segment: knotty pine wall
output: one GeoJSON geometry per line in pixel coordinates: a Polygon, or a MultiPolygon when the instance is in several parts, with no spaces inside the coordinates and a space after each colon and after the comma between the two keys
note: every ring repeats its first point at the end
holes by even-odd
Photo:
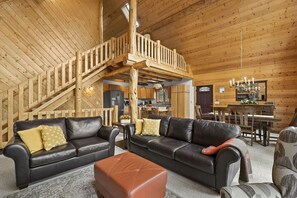
{"type": "Polygon", "coordinates": [[[99,13],[99,0],[36,0],[1,0],[0,5],[0,89],[4,90],[28,79],[74,56],[77,50],[86,50],[94,46],[99,43],[99,27],[98,23],[99,13]]]}
{"type": "MultiPolygon", "coordinates": [[[[170,48],[175,48],[184,55],[186,60],[191,66],[194,76],[194,86],[213,84],[215,89],[215,99],[220,100],[220,106],[235,103],[235,90],[229,88],[229,80],[234,77],[241,79],[241,75],[254,76],[256,80],[268,80],[268,101],[274,102],[276,106],[276,116],[281,118],[282,122],[277,126],[285,127],[290,121],[297,104],[297,10],[297,0],[242,0],[243,4],[240,9],[240,0],[168,0],[164,1],[154,0],[138,0],[138,18],[140,22],[138,32],[151,34],[151,38],[155,40],[161,40],[161,43],[170,48]],[[240,72],[240,26],[239,7],[242,14],[243,38],[243,70],[240,72]],[[219,87],[225,87],[225,94],[219,94],[219,87]]],[[[112,0],[115,9],[121,6],[124,1],[118,0],[112,0]]],[[[120,17],[115,14],[114,18],[119,23],[120,17]]],[[[111,23],[108,27],[116,28],[111,23]]],[[[127,22],[123,19],[122,23],[127,22]]]]}
{"type": "MultiPolygon", "coordinates": [[[[93,87],[93,89],[92,91],[86,88],[83,89],[82,94],[82,109],[88,109],[99,108],[103,108],[103,82],[104,81],[100,80],[89,86],[87,87],[93,87]]],[[[62,104],[61,106],[56,109],[59,110],[64,110],[75,109],[75,98],[73,95],[73,97],[69,99],[66,103],[62,104]]]]}

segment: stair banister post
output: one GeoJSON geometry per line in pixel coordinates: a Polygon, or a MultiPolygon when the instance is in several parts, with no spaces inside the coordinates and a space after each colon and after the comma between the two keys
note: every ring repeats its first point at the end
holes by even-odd
{"type": "Polygon", "coordinates": [[[116,47],[116,39],[117,38],[113,37],[111,39],[111,59],[114,59],[116,56],[116,50],[117,52],[116,47]]]}
{"type": "Polygon", "coordinates": [[[13,135],[13,121],[14,115],[13,117],[14,113],[13,109],[14,97],[14,91],[12,88],[8,90],[8,95],[7,104],[8,102],[7,118],[8,128],[7,126],[8,142],[10,139],[13,135]]]}
{"type": "Polygon", "coordinates": [[[161,61],[161,53],[160,44],[160,40],[155,41],[157,42],[157,62],[160,63],[161,61]]]}
{"type": "Polygon", "coordinates": [[[4,148],[3,147],[2,143],[3,145],[3,141],[2,137],[3,139],[2,128],[2,123],[3,125],[2,120],[2,116],[3,106],[2,104],[3,100],[2,102],[3,98],[3,94],[1,90],[0,91],[0,149],[4,148]]]}
{"type": "Polygon", "coordinates": [[[128,33],[129,49],[129,53],[134,54],[136,54],[136,31],[137,13],[137,0],[129,0],[130,5],[129,18],[129,28],[128,33]]]}
{"type": "Polygon", "coordinates": [[[82,108],[81,109],[82,97],[82,52],[80,51],[79,50],[76,54],[76,80],[75,97],[75,115],[76,117],[80,117],[81,116],[81,112],[82,108]]]}
{"type": "Polygon", "coordinates": [[[118,105],[114,105],[113,108],[113,115],[112,120],[113,118],[112,122],[118,122],[118,105]]]}
{"type": "Polygon", "coordinates": [[[173,49],[173,64],[175,70],[177,66],[177,54],[176,49],[173,49]]]}

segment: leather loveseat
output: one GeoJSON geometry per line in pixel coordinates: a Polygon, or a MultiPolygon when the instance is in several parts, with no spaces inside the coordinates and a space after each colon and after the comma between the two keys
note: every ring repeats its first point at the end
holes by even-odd
{"type": "Polygon", "coordinates": [[[3,153],[4,155],[13,159],[15,164],[16,184],[19,188],[23,188],[27,187],[29,183],[72,169],[80,166],[85,165],[110,156],[114,155],[115,141],[115,137],[119,134],[119,129],[110,127],[102,126],[102,117],[88,117],[86,118],[67,118],[45,119],[29,121],[19,121],[14,124],[14,136],[5,147],[3,153]],[[48,151],[43,150],[30,154],[30,153],[27,147],[20,138],[17,132],[23,130],[37,127],[41,125],[59,126],[61,127],[67,141],[67,144],[56,147],[48,151]]]}
{"type": "Polygon", "coordinates": [[[231,147],[223,148],[215,155],[205,155],[201,153],[202,149],[212,145],[217,146],[231,138],[240,137],[240,127],[230,124],[222,123],[213,121],[203,120],[184,119],[166,116],[149,115],[149,118],[154,119],[161,119],[160,128],[160,136],[149,136],[135,135],[135,128],[134,124],[127,128],[128,132],[129,151],[135,153],[160,165],[166,168],[205,185],[209,186],[218,190],[222,187],[230,185],[240,166],[240,154],[238,150],[231,147]]]}

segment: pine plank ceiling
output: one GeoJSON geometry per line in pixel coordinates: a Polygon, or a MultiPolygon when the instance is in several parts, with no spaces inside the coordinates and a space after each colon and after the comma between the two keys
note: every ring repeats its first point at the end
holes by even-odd
{"type": "MultiPolygon", "coordinates": [[[[257,67],[264,62],[270,62],[273,56],[285,59],[289,56],[290,61],[296,61],[296,40],[297,0],[280,0],[276,1],[266,0],[254,1],[242,0],[242,5],[239,0],[149,0],[138,0],[138,18],[140,22],[140,26],[138,32],[151,34],[151,38],[155,40],[161,40],[162,44],[170,48],[176,48],[179,52],[185,56],[187,62],[192,65],[192,69],[195,75],[222,70],[230,70],[239,69],[240,61],[240,25],[243,25],[243,31],[244,61],[246,65],[253,67],[257,67]]],[[[105,2],[105,13],[104,18],[105,26],[105,38],[118,35],[127,31],[127,21],[121,12],[121,6],[128,1],[120,0],[109,0],[105,2]]]]}

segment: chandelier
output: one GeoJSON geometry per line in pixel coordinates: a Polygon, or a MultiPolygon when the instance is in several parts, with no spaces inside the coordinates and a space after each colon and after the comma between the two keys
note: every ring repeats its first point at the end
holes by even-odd
{"type": "MultiPolygon", "coordinates": [[[[245,92],[254,93],[261,89],[255,84],[255,80],[253,76],[250,80],[242,75],[242,78],[239,80],[235,80],[235,78],[234,78],[229,81],[230,85],[230,88],[235,88],[240,92],[245,92]]],[[[243,31],[241,17],[241,9],[239,9],[240,19],[240,70],[242,74],[243,58],[243,31]]],[[[242,0],[240,2],[242,5],[242,0]]],[[[242,7],[241,5],[240,7],[242,7]]]]}

